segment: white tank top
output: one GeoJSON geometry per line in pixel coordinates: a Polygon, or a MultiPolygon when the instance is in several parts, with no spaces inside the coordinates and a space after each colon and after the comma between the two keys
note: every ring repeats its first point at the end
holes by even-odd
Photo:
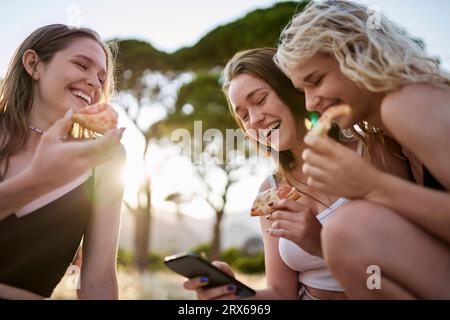
{"type": "MultiPolygon", "coordinates": [[[[280,238],[279,241],[279,252],[282,259],[288,267],[298,272],[298,276],[299,282],[311,287],[324,290],[343,292],[344,290],[331,273],[325,263],[324,259],[310,254],[288,239],[280,238]]],[[[326,219],[336,211],[340,206],[349,201],[348,199],[342,197],[337,200],[328,208],[320,213],[315,217],[321,222],[319,223],[324,224],[326,219]]],[[[272,187],[277,188],[277,184],[273,174],[268,178],[272,187]]],[[[357,148],[357,153],[362,156],[362,142],[360,141],[357,148]]]]}

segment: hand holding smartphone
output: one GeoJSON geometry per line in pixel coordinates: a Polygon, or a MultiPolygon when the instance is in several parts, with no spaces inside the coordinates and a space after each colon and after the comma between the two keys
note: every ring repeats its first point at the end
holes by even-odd
{"type": "Polygon", "coordinates": [[[198,277],[208,277],[209,281],[203,288],[209,288],[232,284],[236,286],[236,295],[240,297],[249,297],[255,295],[255,291],[218,268],[213,265],[209,262],[202,258],[198,254],[192,253],[185,253],[166,257],[164,262],[167,267],[173,271],[185,277],[190,279],[198,277]]]}

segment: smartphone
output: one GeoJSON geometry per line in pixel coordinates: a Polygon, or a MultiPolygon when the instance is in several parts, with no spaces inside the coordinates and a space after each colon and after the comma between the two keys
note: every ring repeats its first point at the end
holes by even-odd
{"type": "Polygon", "coordinates": [[[210,288],[229,284],[233,284],[237,287],[235,294],[240,297],[250,297],[255,295],[255,291],[218,268],[195,253],[185,253],[166,257],[164,263],[171,270],[189,279],[199,277],[206,276],[209,280],[208,284],[203,287],[205,288],[210,288]]]}

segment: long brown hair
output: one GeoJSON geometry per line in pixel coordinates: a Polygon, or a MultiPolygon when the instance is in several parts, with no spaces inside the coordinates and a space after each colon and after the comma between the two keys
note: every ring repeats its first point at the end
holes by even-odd
{"type": "MultiPolygon", "coordinates": [[[[4,178],[8,169],[9,158],[24,146],[28,138],[29,130],[27,119],[32,107],[35,82],[31,76],[27,73],[22,62],[22,57],[27,50],[34,50],[39,58],[39,63],[49,63],[56,53],[66,48],[77,38],[88,38],[97,42],[103,49],[107,58],[107,78],[104,87],[102,100],[107,101],[114,90],[114,59],[113,54],[114,44],[105,44],[96,32],[87,28],[72,28],[62,24],[52,24],[37,29],[25,39],[15,52],[9,66],[5,77],[0,87],[0,169],[0,181],[4,178]]],[[[77,138],[89,138],[93,136],[92,132],[78,126],[72,126],[71,135],[77,138]]]]}
{"type": "MultiPolygon", "coordinates": [[[[294,120],[296,129],[303,125],[305,120],[308,116],[305,105],[305,98],[304,93],[297,90],[293,85],[291,81],[276,65],[273,60],[276,50],[273,48],[258,48],[236,53],[226,65],[224,71],[224,79],[223,90],[227,99],[229,109],[235,120],[243,131],[245,131],[244,127],[242,123],[235,113],[229,98],[228,89],[229,91],[230,82],[240,74],[249,74],[255,76],[264,81],[270,86],[285,105],[289,108],[294,120]]],[[[279,166],[282,172],[286,173],[292,169],[295,160],[291,150],[287,150],[279,152],[279,166]]],[[[299,137],[299,143],[303,138],[299,137]]]]}

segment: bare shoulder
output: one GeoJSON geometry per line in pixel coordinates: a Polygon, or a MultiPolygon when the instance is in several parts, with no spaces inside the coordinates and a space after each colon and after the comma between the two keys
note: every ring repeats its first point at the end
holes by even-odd
{"type": "Polygon", "coordinates": [[[392,119],[397,120],[413,118],[417,118],[416,112],[420,112],[419,115],[424,114],[431,116],[439,115],[443,111],[449,109],[450,88],[446,89],[427,84],[411,84],[403,87],[399,90],[389,93],[384,99],[381,106],[381,115],[383,120],[387,125],[392,119]]]}
{"type": "Polygon", "coordinates": [[[450,88],[447,90],[426,84],[411,84],[387,95],[383,101],[381,108],[381,114],[382,120],[386,127],[402,145],[412,148],[411,143],[423,141],[430,141],[430,139],[435,139],[437,135],[442,135],[450,132],[450,88]]]}
{"type": "Polygon", "coordinates": [[[446,89],[424,84],[407,85],[400,90],[389,94],[384,100],[381,107],[381,114],[382,120],[388,130],[392,135],[402,146],[410,151],[431,171],[434,176],[447,186],[450,185],[450,174],[447,169],[450,146],[450,106],[450,88],[446,89]]]}

